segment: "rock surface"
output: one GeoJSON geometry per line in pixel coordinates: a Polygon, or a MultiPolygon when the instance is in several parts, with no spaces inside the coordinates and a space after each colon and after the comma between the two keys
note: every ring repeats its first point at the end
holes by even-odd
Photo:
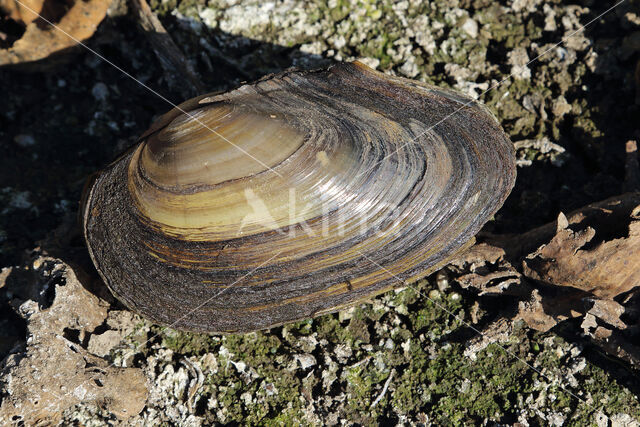
{"type": "Polygon", "coordinates": [[[26,322],[27,330],[26,342],[5,358],[0,371],[0,385],[5,395],[0,406],[0,424],[6,425],[21,422],[27,425],[54,424],[60,421],[65,410],[79,403],[94,404],[105,409],[121,419],[126,419],[139,413],[145,405],[148,392],[145,378],[140,369],[117,367],[100,357],[105,355],[105,346],[100,346],[99,351],[92,351],[91,341],[108,333],[118,334],[111,340],[120,342],[124,336],[118,331],[107,331],[100,335],[93,335],[106,321],[108,305],[89,292],[81,285],[72,269],[58,260],[39,256],[32,262],[30,270],[24,270],[21,279],[11,279],[11,273],[4,275],[4,282],[0,285],[15,296],[10,302],[26,322]],[[90,344],[88,350],[81,345],[88,339],[90,344]]]}

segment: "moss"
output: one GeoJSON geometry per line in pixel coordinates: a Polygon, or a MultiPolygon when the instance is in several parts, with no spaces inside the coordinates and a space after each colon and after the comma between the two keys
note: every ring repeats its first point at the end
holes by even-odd
{"type": "Polygon", "coordinates": [[[234,334],[223,337],[222,343],[236,358],[245,362],[258,364],[263,363],[265,359],[270,358],[277,353],[281,346],[281,342],[279,338],[272,334],[257,332],[243,334],[234,334]]]}
{"type": "MultiPolygon", "coordinates": [[[[218,370],[207,373],[204,395],[214,397],[217,403],[212,413],[216,422],[256,425],[310,425],[314,422],[305,419],[305,409],[310,402],[318,403],[344,393],[340,405],[340,416],[362,425],[374,425],[392,414],[413,419],[423,415],[436,425],[471,425],[491,421],[499,423],[515,419],[529,407],[528,398],[542,403],[547,410],[560,413],[567,417],[568,425],[590,425],[597,410],[606,414],[627,413],[640,417],[640,406],[635,396],[600,368],[589,365],[575,377],[581,387],[571,393],[581,393],[580,400],[558,385],[568,386],[565,378],[558,376],[567,366],[571,351],[564,339],[547,334],[530,334],[522,323],[516,323],[508,342],[501,344],[492,344],[477,353],[474,360],[464,356],[465,341],[442,342],[444,338],[454,332],[462,332],[466,327],[448,312],[462,318],[472,301],[440,292],[435,300],[433,281],[422,281],[414,288],[410,287],[378,297],[375,306],[363,305],[351,310],[342,322],[337,314],[299,322],[273,331],[216,337],[152,328],[151,333],[159,332],[165,346],[183,354],[208,351],[218,355],[218,370]],[[354,351],[353,361],[337,365],[337,378],[328,396],[322,385],[322,372],[328,369],[319,357],[317,366],[308,371],[292,370],[292,354],[297,353],[297,339],[304,336],[351,346],[354,351]],[[375,336],[370,331],[371,324],[380,321],[380,300],[396,306],[407,306],[408,313],[395,328],[376,329],[375,336]],[[396,371],[385,394],[374,408],[370,406],[380,394],[392,371],[396,371]],[[396,342],[391,348],[384,345],[389,337],[396,342]],[[372,349],[364,351],[363,346],[369,341],[372,349]],[[542,375],[531,369],[522,360],[535,367],[542,375]],[[589,396],[589,403],[582,402],[589,396]]],[[[530,422],[545,424],[533,410],[526,414],[530,422]]],[[[327,411],[334,411],[336,406],[329,406],[327,411]]]]}
{"type": "Polygon", "coordinates": [[[295,331],[298,335],[306,336],[311,334],[313,331],[314,319],[305,319],[284,327],[293,332],[295,331]]]}
{"type": "Polygon", "coordinates": [[[197,16],[197,9],[206,6],[207,2],[206,0],[151,0],[149,4],[154,13],[162,17],[169,15],[176,9],[186,16],[197,16]]]}
{"type": "Polygon", "coordinates": [[[409,309],[409,319],[411,323],[411,329],[414,331],[428,331],[429,336],[435,339],[458,328],[461,324],[460,319],[464,319],[464,309],[462,299],[453,299],[448,297],[442,298],[440,292],[431,288],[422,288],[423,298],[409,309]],[[429,298],[424,297],[430,294],[429,298]],[[449,313],[456,314],[453,316],[449,313]]]}
{"type": "MultiPolygon", "coordinates": [[[[282,369],[281,365],[270,355],[261,350],[253,351],[245,346],[252,337],[248,337],[246,342],[242,339],[226,342],[229,346],[239,353],[244,350],[249,350],[244,359],[235,354],[231,353],[228,358],[221,358],[223,363],[220,369],[207,377],[206,386],[209,394],[213,394],[217,397],[219,409],[224,413],[226,418],[225,422],[240,422],[253,425],[263,423],[270,425],[279,425],[286,421],[301,419],[303,404],[300,392],[302,385],[301,380],[292,372],[282,369]],[[241,367],[237,364],[241,361],[246,364],[241,367]]],[[[263,349],[269,346],[261,346],[256,346],[263,349]]]]}
{"type": "Polygon", "coordinates": [[[357,411],[364,410],[370,406],[372,402],[372,394],[374,382],[364,366],[356,366],[358,367],[348,368],[346,376],[348,397],[348,404],[351,408],[353,410],[357,411]]]}
{"type": "Polygon", "coordinates": [[[178,0],[150,0],[149,5],[154,12],[155,13],[160,16],[163,16],[169,13],[176,8],[178,4],[178,0]]]}
{"type": "Polygon", "coordinates": [[[344,343],[350,346],[351,342],[345,341],[348,335],[344,326],[341,325],[337,316],[330,315],[330,316],[321,316],[316,323],[316,330],[319,336],[326,338],[331,343],[337,344],[344,343]]]}
{"type": "Polygon", "coordinates": [[[265,420],[264,423],[265,426],[285,426],[312,425],[300,421],[303,420],[303,413],[298,409],[291,409],[287,408],[286,410],[278,414],[273,418],[269,420],[265,420]]]}
{"type": "Polygon", "coordinates": [[[400,291],[396,290],[392,297],[391,304],[396,306],[401,305],[409,305],[416,302],[419,298],[422,291],[423,292],[428,284],[426,281],[420,281],[420,282],[405,288],[400,291]]]}
{"type": "Polygon", "coordinates": [[[387,53],[390,48],[392,48],[394,39],[390,38],[388,34],[382,34],[378,35],[364,43],[358,50],[358,55],[365,57],[377,58],[380,62],[379,68],[384,70],[389,69],[392,64],[392,60],[389,54],[387,53]]]}
{"type": "Polygon", "coordinates": [[[580,132],[585,134],[592,138],[597,138],[603,135],[601,131],[592,119],[587,115],[582,115],[584,116],[577,117],[574,123],[574,129],[579,130],[580,132]]]}
{"type": "Polygon", "coordinates": [[[395,389],[392,396],[391,403],[395,407],[402,413],[406,414],[415,410],[425,403],[431,400],[431,396],[426,391],[425,387],[429,384],[427,381],[429,366],[429,356],[419,344],[412,343],[410,347],[410,357],[407,365],[402,367],[402,375],[398,380],[394,381],[395,389]]]}
{"type": "Polygon", "coordinates": [[[184,354],[202,354],[211,351],[218,345],[220,338],[206,334],[202,334],[179,331],[168,328],[162,328],[154,325],[151,329],[151,335],[158,335],[161,339],[164,347],[172,350],[177,353],[184,354]]]}
{"type": "Polygon", "coordinates": [[[344,1],[338,1],[336,7],[329,9],[329,16],[333,21],[338,22],[345,18],[349,15],[350,11],[349,7],[345,3],[344,1]]]}
{"type": "Polygon", "coordinates": [[[458,423],[464,419],[482,418],[495,419],[496,415],[507,414],[515,405],[515,398],[518,393],[527,393],[531,391],[530,381],[522,378],[528,369],[525,365],[513,362],[512,357],[508,355],[498,346],[492,345],[479,354],[477,360],[473,362],[460,357],[462,346],[455,344],[441,350],[436,358],[431,360],[420,350],[414,349],[409,368],[403,376],[403,387],[399,388],[396,403],[405,409],[415,409],[415,405],[420,403],[407,398],[412,395],[422,395],[422,400],[429,401],[434,421],[458,423]]]}
{"type": "MultiPolygon", "coordinates": [[[[510,49],[522,45],[526,45],[528,41],[527,27],[523,24],[517,15],[509,13],[505,13],[501,5],[495,3],[490,7],[485,9],[478,15],[479,23],[487,25],[492,37],[495,41],[503,44],[505,48],[510,49]]],[[[532,27],[531,31],[537,34],[532,27]]]]}
{"type": "MultiPolygon", "coordinates": [[[[599,410],[606,414],[611,415],[621,413],[629,414],[637,420],[640,420],[640,406],[637,396],[633,395],[629,390],[621,386],[617,381],[613,379],[602,369],[593,365],[587,365],[585,369],[580,373],[580,384],[584,395],[589,395],[594,403],[590,405],[584,404],[579,405],[576,410],[572,413],[571,425],[585,425],[591,422],[593,415],[599,410]],[[608,385],[602,388],[603,383],[608,385]]],[[[561,400],[555,405],[560,409],[566,406],[567,399],[564,395],[561,400]]]]}
{"type": "Polygon", "coordinates": [[[361,309],[356,309],[356,310],[350,321],[346,331],[349,335],[349,339],[353,340],[353,346],[358,347],[362,343],[370,343],[370,334],[368,330],[368,319],[365,314],[361,309]]]}

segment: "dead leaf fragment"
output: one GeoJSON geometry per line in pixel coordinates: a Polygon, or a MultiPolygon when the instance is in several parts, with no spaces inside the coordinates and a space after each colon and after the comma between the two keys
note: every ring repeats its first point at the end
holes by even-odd
{"type": "Polygon", "coordinates": [[[0,0],[0,12],[5,15],[7,19],[10,19],[22,24],[26,25],[38,18],[38,15],[32,11],[42,12],[44,0],[20,0],[20,3],[12,0],[0,0]]]}
{"type": "Polygon", "coordinates": [[[590,314],[621,330],[626,329],[627,325],[620,320],[620,316],[625,312],[625,307],[613,300],[595,300],[593,306],[588,312],[590,314]]]}
{"type": "MultiPolygon", "coordinates": [[[[484,235],[490,244],[479,244],[462,253],[452,265],[466,273],[457,278],[461,286],[480,290],[479,296],[486,294],[515,296],[513,304],[503,308],[503,314],[513,320],[523,320],[530,328],[540,331],[547,331],[566,320],[581,317],[582,336],[587,337],[606,352],[635,366],[640,366],[640,347],[636,345],[640,321],[640,192],[634,191],[586,206],[568,214],[560,213],[556,221],[519,235],[484,235]],[[510,268],[516,272],[509,276],[510,268]]],[[[637,144],[627,144],[627,150],[635,152],[637,144]]]]}
{"type": "Polygon", "coordinates": [[[520,285],[520,273],[509,263],[504,259],[505,254],[504,249],[484,243],[474,245],[461,253],[449,263],[461,270],[469,269],[472,272],[460,276],[456,279],[462,288],[474,288],[480,290],[480,295],[489,294],[501,294],[508,290],[518,292],[517,285],[520,285]]]}
{"type": "Polygon", "coordinates": [[[534,290],[532,294],[531,300],[519,302],[519,311],[516,318],[523,320],[532,328],[542,332],[546,332],[557,324],[557,320],[552,316],[546,313],[542,304],[542,298],[537,290],[534,290]]]}
{"type": "Polygon", "coordinates": [[[640,285],[640,221],[631,220],[628,227],[628,235],[599,243],[593,243],[598,231],[590,226],[574,231],[566,226],[558,231],[551,241],[529,256],[524,261],[524,274],[530,278],[558,286],[573,287],[592,294],[600,299],[612,299],[640,285]]]}
{"type": "Polygon", "coordinates": [[[71,7],[65,0],[59,0],[44,2],[37,0],[21,1],[22,5],[8,0],[0,0],[0,10],[11,18],[26,25],[25,34],[8,48],[0,50],[0,66],[13,65],[34,65],[25,69],[39,70],[46,65],[39,62],[47,58],[54,57],[58,58],[92,36],[103,19],[112,0],[76,0],[71,7]],[[40,19],[35,12],[43,17],[40,19]],[[55,29],[50,23],[55,23],[55,29]]]}

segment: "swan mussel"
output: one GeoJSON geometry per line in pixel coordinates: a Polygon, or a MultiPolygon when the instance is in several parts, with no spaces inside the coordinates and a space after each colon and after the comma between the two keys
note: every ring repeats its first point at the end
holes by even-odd
{"type": "Polygon", "coordinates": [[[515,159],[512,144],[488,109],[459,93],[380,73],[356,62],[338,64],[321,71],[286,71],[222,94],[209,94],[188,101],[159,118],[132,148],[98,174],[87,191],[83,209],[84,232],[91,258],[107,286],[127,307],[158,323],[187,330],[217,332],[258,330],[336,310],[429,274],[466,246],[503,203],[515,181],[515,159]]]}

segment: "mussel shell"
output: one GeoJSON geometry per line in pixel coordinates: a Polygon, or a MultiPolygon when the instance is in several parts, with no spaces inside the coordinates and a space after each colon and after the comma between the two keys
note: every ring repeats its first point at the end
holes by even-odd
{"type": "Polygon", "coordinates": [[[491,114],[481,104],[454,92],[376,72],[358,63],[342,63],[323,71],[280,73],[223,94],[208,95],[191,100],[161,117],[141,138],[141,143],[112,163],[95,178],[84,205],[84,232],[91,257],[108,287],[126,306],[158,323],[188,330],[222,332],[258,330],[336,310],[432,272],[465,246],[502,204],[515,182],[515,158],[512,144],[491,114]]]}

